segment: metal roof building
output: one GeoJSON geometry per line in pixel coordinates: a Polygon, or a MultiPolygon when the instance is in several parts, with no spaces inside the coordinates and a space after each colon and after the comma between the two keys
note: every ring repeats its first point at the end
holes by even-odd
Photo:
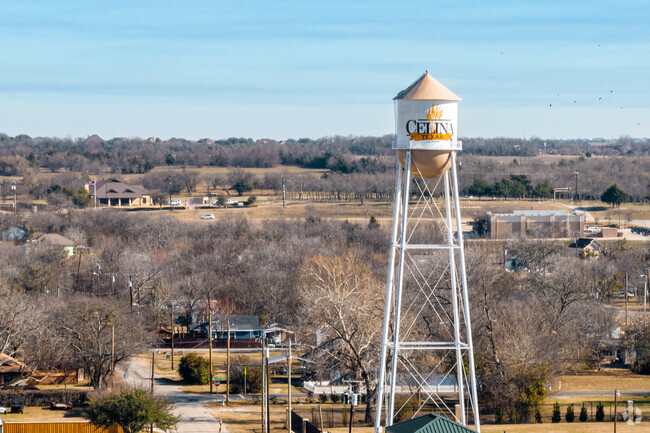
{"type": "Polygon", "coordinates": [[[386,432],[389,433],[468,433],[470,432],[475,433],[475,431],[458,423],[436,414],[429,414],[386,427],[386,432]]]}

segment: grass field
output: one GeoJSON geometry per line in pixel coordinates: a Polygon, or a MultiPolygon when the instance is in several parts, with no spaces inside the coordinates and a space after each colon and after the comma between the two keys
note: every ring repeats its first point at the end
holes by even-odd
{"type": "Polygon", "coordinates": [[[650,390],[650,376],[638,375],[631,372],[628,370],[608,369],[605,371],[584,375],[568,375],[560,376],[552,382],[552,391],[602,391],[611,394],[614,390],[625,391],[646,391],[650,390]]]}
{"type": "Polygon", "coordinates": [[[69,421],[82,420],[81,415],[81,409],[76,408],[67,411],[55,410],[50,410],[49,407],[24,407],[24,414],[15,414],[9,413],[0,415],[3,422],[30,421],[69,421]]]}

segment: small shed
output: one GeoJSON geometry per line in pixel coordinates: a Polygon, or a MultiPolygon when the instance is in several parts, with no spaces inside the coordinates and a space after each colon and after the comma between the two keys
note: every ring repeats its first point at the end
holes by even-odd
{"type": "Polygon", "coordinates": [[[475,431],[463,425],[436,414],[428,414],[386,427],[386,433],[471,433],[475,433],[475,431]]]}

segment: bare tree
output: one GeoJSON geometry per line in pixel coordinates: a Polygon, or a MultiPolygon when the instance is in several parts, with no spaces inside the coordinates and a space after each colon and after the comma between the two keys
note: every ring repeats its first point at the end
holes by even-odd
{"type": "Polygon", "coordinates": [[[366,409],[366,421],[371,422],[371,405],[376,389],[373,380],[377,365],[378,347],[381,334],[382,290],[370,271],[364,264],[357,262],[353,254],[349,253],[344,256],[330,257],[316,256],[306,261],[301,270],[299,288],[303,303],[302,317],[311,349],[324,355],[330,367],[338,367],[363,380],[367,392],[366,409]],[[319,330],[325,333],[326,339],[317,345],[314,334],[319,330]]]}

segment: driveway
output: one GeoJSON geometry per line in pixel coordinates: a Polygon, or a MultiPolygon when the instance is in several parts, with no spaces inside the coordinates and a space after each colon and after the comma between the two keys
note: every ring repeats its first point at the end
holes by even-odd
{"type": "MultiPolygon", "coordinates": [[[[228,433],[226,425],[220,426],[220,422],[207,411],[203,404],[218,401],[226,397],[220,395],[197,395],[189,394],[181,390],[179,386],[172,383],[167,378],[155,377],[154,394],[164,396],[170,399],[176,407],[175,412],[180,418],[177,428],[178,433],[192,433],[217,432],[228,433]]],[[[146,389],[150,389],[151,383],[150,370],[133,358],[122,368],[120,374],[125,378],[126,382],[135,387],[146,389]]]]}

